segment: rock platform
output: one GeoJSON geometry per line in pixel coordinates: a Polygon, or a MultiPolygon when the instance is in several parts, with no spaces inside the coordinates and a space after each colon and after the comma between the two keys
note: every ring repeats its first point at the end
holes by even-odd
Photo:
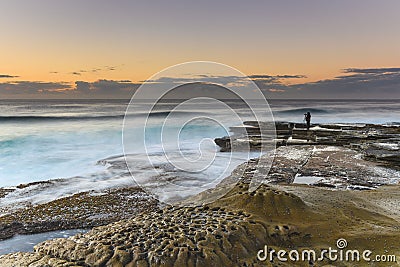
{"type": "Polygon", "coordinates": [[[287,122],[265,123],[253,121],[246,121],[243,125],[229,128],[233,135],[214,139],[215,143],[220,147],[222,152],[231,151],[233,146],[237,152],[242,147],[247,147],[251,150],[256,151],[261,149],[262,145],[269,147],[289,146],[298,145],[328,145],[348,147],[362,152],[364,158],[370,160],[376,161],[394,168],[400,169],[400,126],[396,124],[387,124],[383,125],[377,124],[345,124],[341,123],[333,124],[313,124],[308,131],[305,124],[287,122]]]}

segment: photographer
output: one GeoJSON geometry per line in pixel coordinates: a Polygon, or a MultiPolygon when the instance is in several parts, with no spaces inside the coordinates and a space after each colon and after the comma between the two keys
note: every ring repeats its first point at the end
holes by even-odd
{"type": "Polygon", "coordinates": [[[310,126],[311,119],[311,115],[310,112],[308,112],[304,114],[304,119],[306,122],[307,130],[309,130],[310,126]]]}

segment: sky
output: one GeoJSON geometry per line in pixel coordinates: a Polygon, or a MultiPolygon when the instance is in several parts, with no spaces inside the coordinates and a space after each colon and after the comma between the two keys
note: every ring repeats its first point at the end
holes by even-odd
{"type": "Polygon", "coordinates": [[[191,1],[71,0],[14,0],[10,1],[0,0],[0,94],[0,99],[13,98],[129,98],[134,90],[145,80],[165,68],[180,63],[199,60],[219,62],[231,66],[252,78],[268,98],[400,98],[400,15],[400,0],[342,0],[330,1],[324,0],[232,1],[191,1]]]}

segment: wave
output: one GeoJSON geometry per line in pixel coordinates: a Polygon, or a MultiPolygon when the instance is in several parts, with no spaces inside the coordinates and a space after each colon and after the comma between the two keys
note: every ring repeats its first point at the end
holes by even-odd
{"type": "Polygon", "coordinates": [[[393,126],[400,126],[400,122],[387,122],[386,125],[393,126]]]}
{"type": "MultiPolygon", "coordinates": [[[[0,122],[6,122],[10,121],[14,122],[37,121],[62,121],[85,120],[100,120],[119,119],[123,119],[125,116],[124,114],[118,114],[114,115],[92,115],[88,116],[86,115],[64,116],[59,116],[37,115],[31,115],[9,116],[0,116],[0,122]]],[[[172,111],[156,111],[149,113],[139,113],[126,115],[132,117],[140,117],[144,116],[155,117],[165,117],[169,115],[172,111]]],[[[194,114],[199,115],[203,114],[203,115],[208,113],[204,112],[180,111],[173,111],[174,115],[194,114]]]]}
{"type": "Polygon", "coordinates": [[[325,109],[313,108],[298,108],[294,109],[290,109],[278,111],[273,112],[275,113],[284,114],[303,114],[309,112],[312,114],[325,114],[330,113],[329,111],[325,109]]]}
{"type": "Polygon", "coordinates": [[[122,118],[125,116],[123,115],[108,115],[102,116],[104,115],[96,116],[29,116],[31,115],[26,116],[22,115],[23,116],[0,116],[0,122],[6,122],[11,121],[15,122],[34,121],[62,121],[67,120],[65,121],[74,120],[93,120],[112,119],[117,119],[122,118]]]}
{"type": "MultiPolygon", "coordinates": [[[[206,112],[194,111],[154,111],[149,114],[150,117],[162,117],[167,116],[171,113],[173,113],[175,115],[184,115],[188,114],[193,115],[201,115],[210,114],[206,112]]],[[[136,115],[144,115],[146,116],[148,114],[142,113],[136,115]]]]}

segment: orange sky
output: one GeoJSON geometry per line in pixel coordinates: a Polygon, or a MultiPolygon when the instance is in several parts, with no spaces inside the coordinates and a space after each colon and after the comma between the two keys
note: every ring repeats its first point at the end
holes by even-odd
{"type": "Polygon", "coordinates": [[[205,1],[201,3],[188,3],[184,1],[161,1],[149,3],[145,1],[76,1],[41,1],[18,0],[0,4],[0,23],[5,26],[0,35],[0,75],[20,76],[15,78],[1,78],[0,82],[17,81],[43,81],[66,82],[85,81],[92,82],[100,79],[142,81],[166,67],[187,61],[204,60],[220,62],[231,66],[246,74],[299,74],[306,75],[307,79],[296,79],[296,82],[308,82],[331,78],[341,75],[341,69],[353,67],[362,68],[395,67],[400,63],[399,1],[304,1],[256,1],[252,2],[238,1],[205,1]]]}

